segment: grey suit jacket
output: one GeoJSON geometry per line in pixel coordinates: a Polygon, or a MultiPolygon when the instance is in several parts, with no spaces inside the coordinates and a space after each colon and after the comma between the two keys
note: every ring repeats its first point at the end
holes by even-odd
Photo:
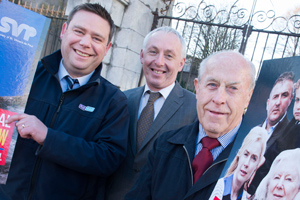
{"type": "Polygon", "coordinates": [[[152,149],[154,141],[163,133],[167,131],[174,130],[191,123],[197,120],[196,101],[195,94],[184,89],[176,82],[174,87],[165,101],[161,109],[150,128],[145,138],[139,151],[137,153],[136,144],[136,135],[138,112],[141,98],[144,90],[144,86],[132,89],[124,92],[128,99],[128,106],[130,118],[129,135],[127,156],[116,172],[108,179],[106,194],[106,200],[119,200],[124,199],[125,194],[129,191],[135,182],[142,168],[147,163],[147,156],[150,150],[152,149]]]}

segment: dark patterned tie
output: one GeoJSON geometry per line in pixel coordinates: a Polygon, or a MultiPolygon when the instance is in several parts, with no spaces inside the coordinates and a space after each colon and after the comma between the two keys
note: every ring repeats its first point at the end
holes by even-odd
{"type": "Polygon", "coordinates": [[[137,123],[137,151],[139,150],[144,139],[146,135],[149,130],[152,123],[153,123],[154,117],[154,103],[161,95],[159,92],[155,93],[148,91],[146,92],[150,93],[150,95],[147,104],[142,111],[137,123]]]}
{"type": "Polygon", "coordinates": [[[66,91],[70,90],[71,88],[72,90],[75,84],[79,84],[79,83],[78,79],[75,79],[71,78],[68,74],[66,77],[65,75],[65,79],[67,82],[67,86],[68,86],[66,91]]]}
{"type": "Polygon", "coordinates": [[[203,146],[201,150],[195,157],[192,163],[192,165],[194,176],[194,184],[195,184],[205,171],[211,165],[213,161],[213,157],[210,151],[212,149],[220,145],[219,141],[215,138],[205,137],[201,139],[202,146],[203,146]]]}

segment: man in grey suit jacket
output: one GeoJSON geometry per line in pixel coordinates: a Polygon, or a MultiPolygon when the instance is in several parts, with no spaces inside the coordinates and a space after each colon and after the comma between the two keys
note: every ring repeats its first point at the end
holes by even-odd
{"type": "Polygon", "coordinates": [[[186,50],[186,46],[184,40],[176,30],[170,27],[161,27],[152,31],[145,37],[142,51],[141,49],[140,59],[143,66],[143,70],[146,80],[145,86],[132,89],[124,92],[128,99],[128,104],[130,116],[129,138],[127,156],[122,164],[109,180],[107,185],[106,194],[106,199],[111,200],[118,200],[123,199],[125,195],[131,188],[135,182],[142,168],[147,161],[147,156],[152,147],[154,142],[158,136],[167,131],[174,130],[191,123],[197,120],[196,105],[196,99],[195,94],[183,89],[176,80],[178,72],[182,70],[185,62],[186,50]],[[161,96],[154,103],[154,120],[139,149],[137,146],[137,123],[141,113],[147,102],[149,97],[148,90],[152,92],[160,92],[161,96]]]}

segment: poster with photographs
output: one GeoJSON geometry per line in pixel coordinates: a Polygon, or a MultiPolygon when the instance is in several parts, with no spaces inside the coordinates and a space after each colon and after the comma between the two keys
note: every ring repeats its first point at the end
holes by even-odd
{"type": "Polygon", "coordinates": [[[15,114],[24,112],[25,107],[33,78],[43,45],[50,23],[50,19],[10,2],[6,0],[2,0],[0,3],[0,64],[1,68],[0,79],[1,86],[0,87],[0,184],[5,184],[7,179],[8,174],[18,133],[15,127],[14,123],[9,124],[5,124],[5,120],[10,116],[15,114]]]}
{"type": "Polygon", "coordinates": [[[255,199],[259,200],[268,199],[300,199],[300,103],[300,57],[285,58],[268,60],[264,61],[247,111],[244,117],[239,131],[235,140],[233,148],[220,178],[218,181],[210,198],[211,200],[228,199],[255,199]]]}

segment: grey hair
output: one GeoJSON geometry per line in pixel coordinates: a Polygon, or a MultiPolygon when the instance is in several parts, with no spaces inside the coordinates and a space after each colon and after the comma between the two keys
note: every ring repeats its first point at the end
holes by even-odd
{"type": "Polygon", "coordinates": [[[211,54],[203,60],[202,61],[200,64],[198,71],[198,80],[200,81],[204,73],[207,66],[206,64],[209,59],[216,55],[226,52],[230,53],[234,53],[241,56],[248,64],[250,66],[250,70],[251,82],[249,90],[250,90],[254,89],[256,80],[256,69],[254,64],[242,54],[236,51],[232,50],[223,50],[221,51],[215,52],[211,54]]]}
{"type": "Polygon", "coordinates": [[[178,31],[171,27],[165,26],[164,26],[155,29],[148,33],[144,39],[143,44],[143,51],[145,51],[146,46],[150,37],[155,33],[161,31],[167,33],[172,33],[176,35],[180,41],[181,45],[181,58],[186,58],[186,45],[185,41],[178,31]]]}
{"type": "MultiPolygon", "coordinates": [[[[290,149],[282,151],[273,161],[268,173],[262,180],[257,188],[255,195],[255,200],[263,200],[267,198],[269,183],[273,176],[276,171],[278,164],[283,163],[284,163],[284,165],[288,162],[295,164],[297,167],[297,171],[299,176],[300,174],[300,170],[299,166],[300,162],[300,148],[296,148],[294,149],[290,149]]],[[[298,192],[294,198],[292,199],[294,200],[299,199],[300,193],[300,185],[298,182],[299,187],[298,188],[298,192]]]]}

